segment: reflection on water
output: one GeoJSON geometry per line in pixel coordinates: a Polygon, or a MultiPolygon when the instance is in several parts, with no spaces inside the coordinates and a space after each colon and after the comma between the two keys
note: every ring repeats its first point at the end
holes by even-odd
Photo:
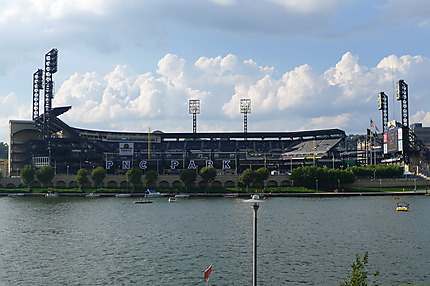
{"type": "MultiPolygon", "coordinates": [[[[204,285],[203,272],[210,264],[214,264],[210,285],[249,285],[252,281],[252,207],[239,199],[184,199],[174,204],[168,203],[166,198],[154,199],[155,203],[147,205],[133,205],[133,199],[105,198],[0,198],[0,264],[2,268],[0,276],[0,285],[204,285]]],[[[370,270],[382,272],[378,280],[383,284],[399,284],[403,282],[430,283],[430,197],[407,197],[412,209],[404,213],[395,211],[396,202],[388,197],[354,197],[350,198],[272,198],[261,204],[258,214],[258,285],[338,285],[349,273],[349,265],[355,260],[355,254],[363,255],[365,251],[369,252],[370,270]]]]}

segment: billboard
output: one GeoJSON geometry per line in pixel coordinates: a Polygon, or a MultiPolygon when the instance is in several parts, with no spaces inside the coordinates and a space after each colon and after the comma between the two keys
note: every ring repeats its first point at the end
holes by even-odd
{"type": "Polygon", "coordinates": [[[393,128],[395,129],[388,130],[383,136],[383,140],[384,154],[390,153],[403,152],[403,129],[401,128],[393,128]]]}
{"type": "Polygon", "coordinates": [[[119,155],[122,156],[131,156],[133,155],[134,147],[134,143],[119,143],[119,155]]]}

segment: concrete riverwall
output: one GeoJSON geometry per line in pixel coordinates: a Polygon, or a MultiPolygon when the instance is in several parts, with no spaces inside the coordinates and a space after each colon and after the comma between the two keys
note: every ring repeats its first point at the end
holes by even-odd
{"type": "MultiPolygon", "coordinates": [[[[59,174],[55,176],[52,182],[52,187],[63,188],[73,188],[77,186],[76,181],[76,175],[59,174]]],[[[181,181],[179,175],[159,175],[156,185],[158,187],[164,188],[177,187],[182,187],[183,183],[181,181]]],[[[111,188],[127,188],[129,185],[125,175],[107,175],[104,181],[104,187],[111,188]]],[[[218,175],[215,180],[215,181],[210,184],[215,187],[238,187],[238,175],[218,175]]],[[[273,175],[265,182],[265,186],[271,186],[275,187],[280,186],[291,186],[292,182],[289,175],[273,175]]],[[[15,188],[22,187],[22,183],[19,177],[10,178],[10,177],[0,178],[0,188],[15,188]]],[[[196,186],[205,187],[205,182],[199,177],[197,177],[196,186]]],[[[39,187],[41,183],[35,181],[32,187],[39,187]]],[[[144,182],[144,177],[142,177],[142,182],[144,182]]]]}
{"type": "MultiPolygon", "coordinates": [[[[412,188],[430,185],[429,180],[412,178],[406,179],[359,179],[353,184],[345,186],[347,188],[374,187],[401,187],[412,188]]],[[[270,175],[268,179],[264,182],[266,187],[283,187],[294,186],[294,182],[289,175],[282,174],[284,175],[270,175]]],[[[76,175],[59,174],[55,176],[52,182],[52,186],[58,188],[72,188],[77,187],[76,180],[76,175]]],[[[107,175],[102,186],[109,188],[125,188],[129,187],[129,183],[128,183],[125,175],[107,175]]],[[[156,187],[164,188],[177,187],[182,187],[183,185],[180,179],[179,175],[159,175],[156,187]]],[[[215,187],[238,187],[238,175],[218,175],[215,180],[211,185],[215,187]]],[[[18,188],[23,186],[20,177],[4,177],[0,179],[0,188],[18,188]]],[[[204,181],[199,176],[196,181],[196,186],[204,187],[205,185],[204,181]]],[[[40,187],[40,183],[35,181],[32,186],[35,187],[40,187]]],[[[142,177],[142,181],[144,182],[144,177],[142,177]]]]}

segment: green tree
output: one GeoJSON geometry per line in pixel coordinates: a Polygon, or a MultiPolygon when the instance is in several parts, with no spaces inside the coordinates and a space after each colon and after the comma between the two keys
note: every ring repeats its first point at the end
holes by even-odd
{"type": "Polygon", "coordinates": [[[243,183],[246,187],[248,190],[249,185],[255,180],[255,176],[254,171],[250,170],[252,169],[247,169],[238,177],[239,182],[243,183]]]}
{"type": "MultiPolygon", "coordinates": [[[[361,260],[357,253],[355,262],[350,265],[352,271],[351,275],[348,276],[348,280],[339,283],[340,286],[365,286],[369,285],[368,282],[368,273],[365,269],[365,268],[368,263],[368,252],[365,252],[363,259],[361,260]]],[[[379,272],[377,272],[372,275],[375,277],[379,276],[379,272]]]]}
{"type": "Polygon", "coordinates": [[[26,164],[20,172],[20,177],[23,184],[30,190],[32,182],[34,181],[36,172],[36,169],[26,164]]]}
{"type": "Polygon", "coordinates": [[[336,188],[339,184],[343,185],[348,184],[355,182],[355,178],[354,173],[348,170],[336,170],[327,168],[323,168],[314,166],[308,166],[304,167],[299,167],[293,170],[291,177],[292,180],[298,185],[304,186],[308,188],[315,188],[318,179],[318,186],[325,188],[336,188]]]}
{"type": "Polygon", "coordinates": [[[151,187],[155,188],[155,185],[158,179],[158,173],[154,170],[150,170],[145,173],[145,175],[146,183],[148,187],[153,186],[151,187]]]}
{"type": "Polygon", "coordinates": [[[262,167],[258,169],[254,172],[254,184],[258,185],[262,187],[264,187],[264,181],[268,179],[270,174],[269,170],[267,168],[263,167],[262,167]]]}
{"type": "Polygon", "coordinates": [[[90,183],[88,176],[88,170],[83,168],[82,168],[78,170],[76,177],[76,181],[81,190],[90,183]]]}
{"type": "Polygon", "coordinates": [[[8,157],[8,147],[7,143],[1,142],[0,143],[0,159],[7,159],[8,157]]]}
{"type": "Polygon", "coordinates": [[[133,168],[129,170],[126,173],[127,181],[133,184],[133,188],[132,191],[134,191],[136,186],[141,184],[142,172],[140,168],[134,167],[133,168]]]}
{"type": "Polygon", "coordinates": [[[54,169],[50,166],[43,166],[43,167],[38,170],[37,169],[36,175],[37,179],[41,182],[44,187],[47,187],[48,185],[54,177],[55,175],[54,169]]]}
{"type": "Polygon", "coordinates": [[[200,176],[206,184],[206,191],[208,188],[210,183],[214,181],[216,177],[217,173],[215,168],[211,166],[212,167],[204,167],[201,169],[199,174],[200,176]]]}
{"type": "Polygon", "coordinates": [[[106,170],[102,167],[97,167],[92,171],[91,175],[91,179],[94,181],[94,185],[97,189],[101,187],[106,176],[106,170]]]}
{"type": "Polygon", "coordinates": [[[188,189],[188,188],[193,186],[197,178],[196,170],[194,169],[185,169],[180,172],[180,180],[185,184],[187,191],[188,189]]]}

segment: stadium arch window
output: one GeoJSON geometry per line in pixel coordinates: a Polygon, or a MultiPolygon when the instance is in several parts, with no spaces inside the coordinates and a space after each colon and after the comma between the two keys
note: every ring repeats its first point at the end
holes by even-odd
{"type": "Polygon", "coordinates": [[[159,187],[162,188],[169,188],[170,186],[168,182],[166,181],[162,181],[159,183],[159,187]]]}
{"type": "Polygon", "coordinates": [[[128,182],[126,181],[122,181],[120,184],[120,188],[127,188],[128,186],[128,182]]]}
{"type": "Polygon", "coordinates": [[[63,181],[58,181],[56,185],[58,189],[59,188],[66,188],[66,183],[63,181]]]}
{"type": "Polygon", "coordinates": [[[291,186],[291,185],[290,181],[286,180],[282,181],[281,182],[281,187],[287,187],[291,186]]]}
{"type": "Polygon", "coordinates": [[[198,183],[198,187],[203,188],[203,187],[207,187],[207,185],[205,181],[201,181],[198,183]]]}
{"type": "Polygon", "coordinates": [[[108,188],[118,188],[118,183],[115,181],[109,181],[107,185],[108,188]]]}
{"type": "Polygon", "coordinates": [[[220,181],[213,181],[212,183],[212,187],[221,187],[222,185],[220,181]]]}
{"type": "Polygon", "coordinates": [[[270,180],[272,181],[268,181],[267,183],[267,187],[277,187],[278,185],[276,181],[270,180]]]}
{"type": "Polygon", "coordinates": [[[182,186],[182,182],[180,181],[175,181],[172,183],[172,187],[177,188],[183,187],[182,186]]]}
{"type": "Polygon", "coordinates": [[[235,187],[235,183],[234,182],[229,180],[230,181],[226,181],[224,185],[226,188],[231,188],[235,187]]]}

